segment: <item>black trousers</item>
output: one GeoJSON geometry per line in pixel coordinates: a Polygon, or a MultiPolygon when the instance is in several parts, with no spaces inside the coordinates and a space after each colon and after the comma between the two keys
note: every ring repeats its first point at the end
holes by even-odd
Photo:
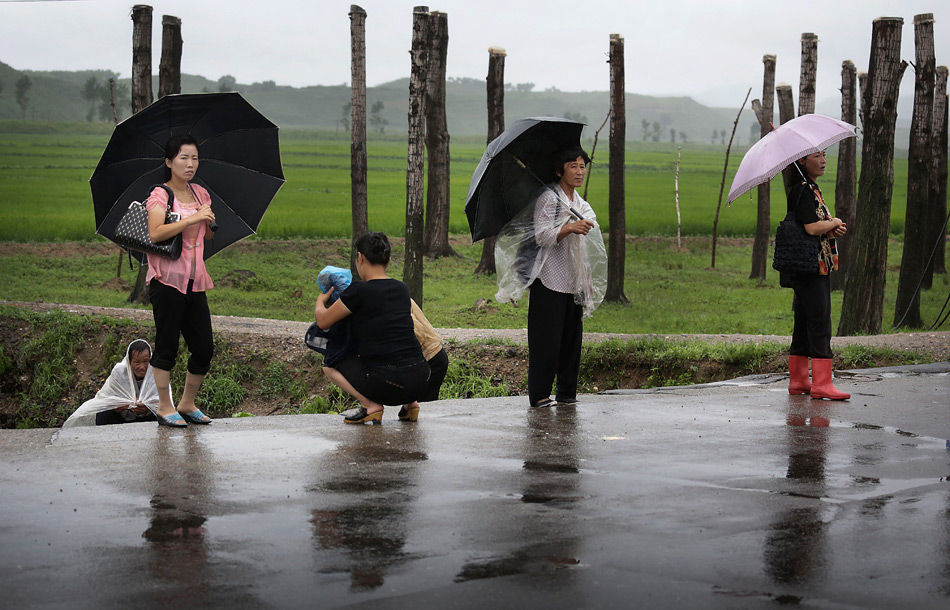
{"type": "Polygon", "coordinates": [[[446,376],[449,360],[447,353],[443,347],[438,353],[428,360],[428,364],[430,369],[426,394],[423,398],[418,399],[419,402],[435,401],[439,399],[440,388],[443,383],[446,376]]]}
{"type": "Polygon", "coordinates": [[[817,275],[813,276],[796,276],[792,282],[794,293],[793,301],[794,323],[791,345],[789,351],[789,355],[805,356],[816,358],[833,358],[830,342],[832,336],[830,294],[830,279],[828,275],[817,275]]]}
{"type": "Polygon", "coordinates": [[[187,294],[182,294],[176,289],[153,279],[149,286],[149,293],[156,330],[155,347],[150,363],[155,368],[170,371],[174,366],[178,350],[179,336],[184,338],[190,353],[187,365],[188,372],[197,375],[205,375],[209,370],[214,351],[211,320],[210,313],[205,292],[194,292],[190,280],[187,294]]]}
{"type": "Polygon", "coordinates": [[[427,394],[430,371],[428,363],[422,358],[400,362],[370,362],[355,356],[338,363],[334,368],[362,395],[372,401],[384,405],[401,405],[410,403],[427,394]]]}
{"type": "Polygon", "coordinates": [[[532,404],[550,396],[555,376],[557,377],[557,399],[567,399],[576,397],[583,329],[582,324],[583,307],[574,303],[574,295],[550,290],[539,281],[531,283],[528,319],[528,343],[529,347],[528,388],[529,400],[532,404]]]}

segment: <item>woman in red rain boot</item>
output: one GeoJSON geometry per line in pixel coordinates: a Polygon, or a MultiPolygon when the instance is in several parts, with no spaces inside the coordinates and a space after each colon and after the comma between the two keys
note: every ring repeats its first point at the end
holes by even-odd
{"type": "Polygon", "coordinates": [[[817,275],[783,274],[781,285],[793,287],[794,328],[789,352],[790,394],[809,394],[815,399],[844,400],[850,398],[849,394],[837,390],[832,384],[831,317],[829,274],[838,270],[838,257],[835,237],[842,237],[848,230],[842,219],[832,216],[825,204],[816,180],[825,173],[825,153],[821,151],[802,158],[795,162],[800,172],[801,180],[790,186],[787,198],[789,210],[794,210],[796,220],[803,225],[806,233],[820,237],[819,270],[817,275]],[[810,383],[808,373],[810,356],[812,377],[810,383]]]}

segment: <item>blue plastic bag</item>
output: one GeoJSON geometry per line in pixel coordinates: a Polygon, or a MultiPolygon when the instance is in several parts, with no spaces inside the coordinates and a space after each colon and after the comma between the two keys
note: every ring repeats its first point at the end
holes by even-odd
{"type": "Polygon", "coordinates": [[[338,299],[340,294],[351,284],[353,279],[351,270],[332,266],[326,266],[319,272],[317,280],[318,287],[322,293],[326,293],[332,286],[334,290],[328,301],[328,305],[333,303],[338,299]]]}

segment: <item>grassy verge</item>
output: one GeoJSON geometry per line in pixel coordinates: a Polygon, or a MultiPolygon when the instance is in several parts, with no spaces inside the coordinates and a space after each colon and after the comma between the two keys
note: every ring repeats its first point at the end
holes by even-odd
{"type": "MultiPolygon", "coordinates": [[[[594,332],[715,334],[719,333],[788,334],[792,326],[791,290],[779,288],[777,274],[771,269],[764,283],[749,279],[751,240],[721,239],[717,247],[717,268],[709,269],[711,241],[707,238],[687,238],[679,251],[673,238],[629,238],[626,249],[625,290],[631,304],[604,303],[585,323],[585,330],[594,332]]],[[[317,272],[325,265],[349,266],[349,241],[337,240],[245,241],[212,258],[207,264],[216,287],[207,294],[213,314],[307,321],[312,320],[317,272]]],[[[45,244],[0,244],[0,293],[5,299],[127,307],[128,283],[135,279],[125,264],[120,282],[116,282],[117,249],[101,245],[77,243],[45,244]]],[[[517,305],[493,303],[476,307],[478,299],[494,300],[496,277],[476,277],[473,272],[482,248],[458,236],[452,244],[464,258],[448,257],[425,261],[424,310],[435,326],[447,328],[525,328],[527,319],[527,297],[517,305]]],[[[884,332],[891,332],[902,244],[897,240],[889,241],[884,324],[884,332]]],[[[950,275],[935,275],[932,289],[922,292],[921,313],[927,324],[934,320],[950,288],[950,275]]],[[[401,279],[404,256],[402,240],[395,240],[390,275],[401,279]]],[[[832,293],[832,324],[836,328],[843,293],[832,293]]]]}
{"type": "MultiPolygon", "coordinates": [[[[12,307],[0,307],[0,428],[57,427],[83,402],[92,397],[106,378],[113,364],[123,357],[127,344],[136,338],[152,336],[151,326],[140,322],[58,312],[34,313],[12,307]]],[[[321,358],[295,340],[215,333],[216,357],[198,399],[199,406],[213,417],[230,417],[301,413],[337,413],[356,404],[325,378],[320,370],[321,358]]],[[[632,341],[610,341],[583,347],[579,390],[586,393],[610,389],[679,385],[715,381],[752,373],[785,371],[785,346],[772,343],[742,344],[666,341],[657,338],[632,341]]],[[[500,341],[481,343],[449,343],[450,367],[439,398],[444,399],[522,395],[526,394],[527,347],[500,341]]],[[[926,362],[930,359],[912,352],[852,346],[841,350],[835,366],[848,368],[926,362]]],[[[182,344],[171,382],[176,398],[183,384],[186,354],[182,344]]]]}

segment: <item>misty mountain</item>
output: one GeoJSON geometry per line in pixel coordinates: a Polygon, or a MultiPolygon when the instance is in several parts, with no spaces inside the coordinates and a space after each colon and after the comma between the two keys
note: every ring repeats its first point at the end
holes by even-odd
{"type": "MultiPolygon", "coordinates": [[[[104,87],[112,73],[106,70],[74,71],[19,71],[0,61],[0,119],[25,119],[63,121],[83,121],[95,110],[96,103],[83,98],[82,91],[88,79],[96,79],[104,87]],[[25,74],[31,81],[25,113],[17,103],[15,82],[25,74]]],[[[235,83],[228,88],[236,90],[282,128],[342,129],[348,116],[346,106],[350,98],[349,85],[293,87],[264,82],[248,84],[235,83]]],[[[674,129],[678,141],[684,133],[692,142],[710,142],[712,131],[731,130],[736,109],[709,108],[688,97],[657,97],[627,93],[627,140],[643,140],[645,120],[648,138],[668,142],[674,129]]],[[[609,104],[608,92],[566,92],[550,89],[543,91],[524,90],[523,85],[519,91],[513,87],[505,93],[506,118],[509,123],[517,118],[542,115],[568,116],[587,122],[592,133],[606,117],[609,104]]],[[[487,132],[485,81],[468,78],[450,78],[447,84],[447,111],[450,133],[476,135],[487,132]]],[[[408,97],[408,78],[367,88],[368,130],[398,133],[407,131],[408,97]],[[372,111],[374,104],[378,108],[374,118],[372,111]]],[[[219,82],[197,75],[182,74],[182,93],[214,92],[219,90],[219,82]]],[[[116,102],[120,120],[130,115],[130,79],[116,79],[116,87],[126,95],[116,102]]],[[[737,132],[738,141],[748,142],[752,113],[746,112],[737,132]]],[[[153,78],[153,91],[158,92],[158,78],[153,78]]]]}

